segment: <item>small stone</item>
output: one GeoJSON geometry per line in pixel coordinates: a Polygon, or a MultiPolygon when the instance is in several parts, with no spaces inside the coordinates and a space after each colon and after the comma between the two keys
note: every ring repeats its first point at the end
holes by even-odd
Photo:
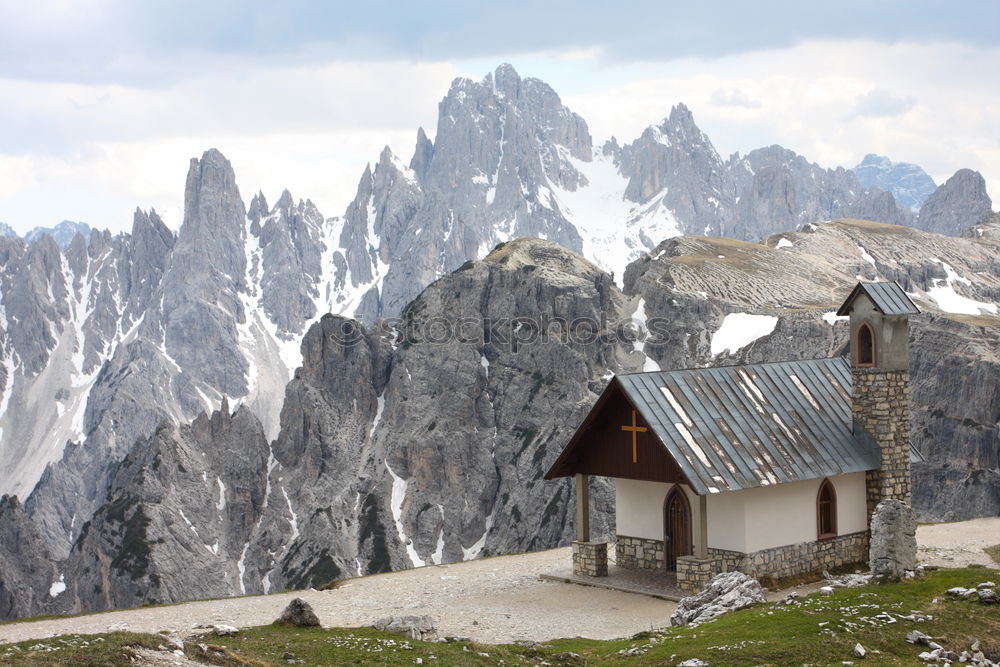
{"type": "Polygon", "coordinates": [[[220,636],[228,636],[237,634],[239,632],[238,628],[228,625],[221,624],[213,626],[213,634],[220,636]]]}
{"type": "Polygon", "coordinates": [[[692,658],[679,663],[678,663],[677,667],[706,667],[710,664],[698,658],[692,658]]]}
{"type": "Polygon", "coordinates": [[[912,644],[918,644],[927,645],[931,638],[924,633],[917,630],[912,630],[906,634],[906,641],[912,644]]]}
{"type": "Polygon", "coordinates": [[[859,643],[856,643],[853,650],[853,653],[856,658],[864,658],[867,653],[866,649],[859,643]]]}
{"type": "Polygon", "coordinates": [[[997,604],[1000,600],[995,590],[990,588],[978,590],[978,595],[979,601],[985,604],[997,604]]]}
{"type": "MultiPolygon", "coordinates": [[[[374,625],[377,629],[404,634],[414,640],[430,640],[436,638],[437,634],[436,620],[428,615],[417,616],[413,615],[406,616],[392,616],[377,620],[374,625]]],[[[455,638],[456,641],[468,641],[463,638],[455,638]]]]}
{"type": "Polygon", "coordinates": [[[824,586],[819,589],[819,592],[823,594],[824,595],[831,595],[835,592],[832,586],[824,586]]]}
{"type": "Polygon", "coordinates": [[[294,598],[287,606],[279,617],[275,622],[277,623],[301,627],[316,627],[320,626],[320,622],[309,603],[300,598],[294,598]]]}

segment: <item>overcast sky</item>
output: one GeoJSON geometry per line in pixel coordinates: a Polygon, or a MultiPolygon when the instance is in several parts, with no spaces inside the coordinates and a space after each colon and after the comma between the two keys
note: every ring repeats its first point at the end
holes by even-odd
{"type": "Polygon", "coordinates": [[[825,167],[854,166],[870,151],[923,166],[939,184],[962,166],[981,171],[994,198],[1000,189],[1000,3],[922,0],[815,3],[756,0],[752,2],[546,2],[271,2],[244,0],[105,2],[98,0],[0,0],[0,219],[20,231],[70,218],[117,231],[130,228],[133,209],[156,207],[170,226],[178,228],[188,160],[215,146],[232,161],[244,200],[260,189],[273,201],[285,187],[297,198],[311,198],[327,216],[342,215],[364,168],[386,144],[408,161],[418,125],[435,134],[437,104],[457,75],[480,79],[502,62],[511,62],[521,75],[544,79],[587,121],[596,140],[629,140],[683,101],[723,156],[778,142],[825,167]]]}

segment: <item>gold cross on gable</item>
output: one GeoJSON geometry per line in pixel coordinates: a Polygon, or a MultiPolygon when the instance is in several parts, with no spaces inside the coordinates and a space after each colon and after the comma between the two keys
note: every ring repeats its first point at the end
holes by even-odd
{"type": "Polygon", "coordinates": [[[647,431],[647,427],[637,426],[637,411],[632,409],[632,425],[625,425],[620,428],[624,431],[631,432],[632,436],[632,462],[637,464],[637,435],[638,433],[647,431]]]}

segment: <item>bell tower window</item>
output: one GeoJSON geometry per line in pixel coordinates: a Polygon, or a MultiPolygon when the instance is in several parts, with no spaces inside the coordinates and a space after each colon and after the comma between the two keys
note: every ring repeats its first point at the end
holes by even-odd
{"type": "Polygon", "coordinates": [[[855,343],[856,356],[855,360],[857,365],[863,367],[870,367],[875,365],[875,340],[873,332],[870,326],[867,322],[862,322],[857,331],[855,343]]]}

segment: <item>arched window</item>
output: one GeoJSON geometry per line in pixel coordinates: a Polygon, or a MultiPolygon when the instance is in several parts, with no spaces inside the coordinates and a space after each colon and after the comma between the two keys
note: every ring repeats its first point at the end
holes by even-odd
{"type": "Polygon", "coordinates": [[[836,518],[837,514],[836,507],[836,495],[835,490],[832,484],[828,479],[824,479],[820,486],[817,498],[817,523],[818,539],[823,539],[833,537],[837,534],[836,518]]]}
{"type": "Polygon", "coordinates": [[[871,328],[867,322],[862,322],[858,329],[855,342],[856,358],[856,364],[859,366],[875,366],[875,340],[873,332],[871,328]]]}

